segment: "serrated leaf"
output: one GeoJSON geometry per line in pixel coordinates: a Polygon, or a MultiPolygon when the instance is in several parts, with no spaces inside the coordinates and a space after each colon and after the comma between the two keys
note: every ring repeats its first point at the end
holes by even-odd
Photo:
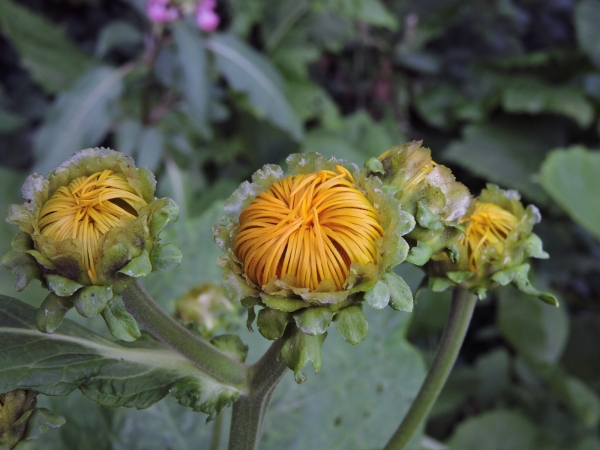
{"type": "Polygon", "coordinates": [[[3,0],[0,4],[0,30],[16,48],[21,58],[21,62],[28,71],[33,79],[38,83],[49,93],[57,93],[68,88],[94,63],[92,59],[80,50],[66,38],[62,30],[48,21],[44,17],[33,12],[29,9],[19,5],[10,0],[3,0]]]}
{"type": "Polygon", "coordinates": [[[402,277],[394,273],[387,272],[382,275],[382,279],[388,286],[390,290],[390,305],[393,309],[402,311],[411,312],[413,309],[413,296],[409,287],[402,277]]]}
{"type": "Polygon", "coordinates": [[[600,152],[589,151],[585,147],[575,146],[565,150],[558,150],[551,153],[544,162],[541,168],[539,180],[544,189],[561,208],[576,222],[592,233],[596,238],[600,240],[600,196],[590,194],[600,192],[600,179],[598,175],[600,171],[600,152]]]}
{"type": "Polygon", "coordinates": [[[303,382],[307,379],[301,371],[306,364],[311,361],[316,374],[321,368],[322,361],[321,354],[321,348],[328,332],[314,336],[303,333],[299,328],[292,326],[287,329],[282,341],[281,356],[286,365],[294,371],[294,377],[299,384],[303,382]]]}
{"type": "Polygon", "coordinates": [[[391,295],[389,286],[384,282],[380,280],[375,285],[372,289],[366,292],[364,296],[365,301],[374,309],[383,309],[389,304],[391,295]]]}
{"type": "Polygon", "coordinates": [[[294,319],[298,327],[302,332],[313,336],[323,334],[327,329],[334,315],[332,311],[324,307],[310,307],[294,313],[294,319]]]}
{"type": "Polygon", "coordinates": [[[368,323],[362,309],[362,305],[354,305],[341,309],[336,315],[334,321],[335,326],[342,339],[350,344],[355,345],[363,341],[368,336],[368,323]]]}
{"type": "Polygon", "coordinates": [[[410,263],[419,266],[423,266],[431,258],[432,252],[431,248],[424,243],[420,241],[418,241],[416,246],[413,246],[410,250],[405,260],[410,263]]]}
{"type": "Polygon", "coordinates": [[[27,441],[34,440],[38,438],[49,430],[59,428],[65,424],[65,418],[55,414],[44,408],[38,408],[32,413],[27,423],[27,429],[23,439],[27,441]]]}
{"type": "Polygon", "coordinates": [[[78,312],[84,317],[93,317],[103,310],[109,301],[113,296],[112,288],[109,286],[88,286],[78,291],[74,296],[73,303],[78,312]]]}
{"type": "Polygon", "coordinates": [[[134,278],[145,277],[151,272],[153,267],[147,250],[143,250],[141,254],[133,259],[121,269],[118,272],[134,278]]]}
{"type": "Polygon", "coordinates": [[[36,329],[35,309],[15,299],[0,295],[0,359],[3,363],[3,375],[0,379],[0,393],[20,389],[34,390],[47,395],[66,395],[79,388],[86,397],[104,406],[145,408],[159,401],[171,391],[181,403],[208,414],[214,413],[233,401],[239,393],[236,389],[222,384],[198,370],[196,366],[178,353],[147,336],[134,343],[124,344],[112,342],[67,319],[53,334],[43,334],[36,329]]]}
{"type": "Polygon", "coordinates": [[[215,53],[215,62],[233,89],[247,94],[254,107],[263,114],[270,121],[277,126],[289,132],[295,140],[300,140],[303,134],[302,125],[292,109],[284,93],[284,86],[280,75],[268,59],[231,34],[222,34],[216,33],[206,40],[206,47],[215,53]]]}
{"type": "Polygon", "coordinates": [[[259,311],[257,321],[257,327],[262,336],[270,340],[276,339],[282,336],[288,323],[292,318],[290,313],[268,308],[264,308],[259,311]]]}
{"type": "Polygon", "coordinates": [[[123,85],[122,79],[127,70],[109,68],[104,65],[93,69],[86,73],[73,84],[68,90],[62,91],[49,109],[43,125],[39,130],[34,141],[34,149],[39,158],[34,169],[40,173],[48,173],[51,169],[60,165],[69,156],[82,148],[93,147],[100,143],[111,125],[117,111],[112,107],[122,93],[123,85]]]}
{"type": "Polygon", "coordinates": [[[107,304],[101,313],[104,320],[111,334],[118,339],[128,342],[132,342],[141,337],[141,334],[137,323],[135,319],[126,309],[121,297],[113,297],[107,304]]]}

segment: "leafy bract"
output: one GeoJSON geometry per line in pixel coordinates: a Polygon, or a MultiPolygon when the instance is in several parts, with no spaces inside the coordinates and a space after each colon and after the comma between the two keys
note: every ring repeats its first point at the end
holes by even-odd
{"type": "Polygon", "coordinates": [[[239,394],[238,390],[222,384],[200,371],[184,357],[147,336],[130,345],[112,342],[68,320],[64,321],[53,334],[43,334],[36,329],[35,309],[13,298],[0,295],[0,360],[2,364],[0,371],[0,392],[22,389],[34,390],[46,395],[67,395],[77,388],[90,399],[104,406],[146,408],[157,402],[170,393],[184,405],[213,416],[236,399],[239,394]]]}

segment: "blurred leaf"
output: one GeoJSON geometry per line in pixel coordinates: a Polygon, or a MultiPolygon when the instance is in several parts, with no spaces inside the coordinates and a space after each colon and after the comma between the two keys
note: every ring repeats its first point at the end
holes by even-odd
{"type": "Polygon", "coordinates": [[[441,83],[436,83],[431,87],[420,90],[415,95],[415,106],[421,117],[428,123],[433,126],[443,130],[447,130],[453,126],[455,121],[454,116],[455,107],[463,101],[463,98],[455,86],[441,83]]]}
{"type": "Polygon", "coordinates": [[[575,12],[574,19],[577,38],[581,47],[590,57],[596,64],[600,64],[600,29],[598,25],[600,22],[600,2],[597,0],[581,0],[575,7],[575,12]]]}
{"type": "Polygon", "coordinates": [[[56,93],[67,88],[93,64],[93,60],[81,51],[66,38],[63,31],[43,17],[15,3],[11,0],[1,0],[0,5],[0,30],[19,52],[23,66],[29,71],[33,79],[43,87],[48,93],[56,93]]]}
{"type": "Polygon", "coordinates": [[[593,194],[600,192],[600,153],[591,151],[579,146],[575,146],[565,150],[558,150],[551,153],[543,163],[540,174],[540,181],[545,190],[560,207],[576,222],[591,232],[596,238],[600,239],[600,196],[593,194]]]}
{"type": "Polygon", "coordinates": [[[568,335],[569,322],[565,309],[547,305],[522,293],[513,287],[508,286],[497,289],[498,295],[498,310],[497,314],[498,328],[504,337],[526,361],[545,363],[556,363],[562,354],[568,335]]]}
{"type": "Polygon", "coordinates": [[[577,377],[590,384],[597,389],[600,388],[600,346],[597,345],[598,337],[598,330],[600,330],[600,318],[597,314],[580,317],[575,317],[571,319],[570,333],[568,342],[562,357],[561,363],[569,373],[577,377]]]}
{"type": "Polygon", "coordinates": [[[506,79],[502,97],[502,105],[505,110],[512,113],[518,113],[539,114],[545,112],[563,115],[572,119],[578,123],[580,127],[585,128],[589,127],[593,120],[595,113],[593,105],[586,97],[583,90],[579,87],[566,85],[550,85],[531,77],[511,77],[506,79]]]}
{"type": "Polygon", "coordinates": [[[143,44],[143,39],[142,32],[130,23],[122,20],[117,20],[112,22],[111,22],[102,29],[96,43],[95,54],[99,58],[103,58],[113,49],[120,46],[133,46],[143,44]]]}
{"type": "Polygon", "coordinates": [[[204,39],[201,35],[198,29],[193,29],[183,21],[174,26],[174,36],[177,47],[177,62],[182,71],[182,81],[180,89],[184,97],[189,103],[199,127],[207,133],[209,132],[207,126],[209,99],[209,92],[210,86],[208,75],[206,53],[204,46],[204,39]]]}
{"type": "Polygon", "coordinates": [[[398,25],[397,19],[387,11],[384,5],[378,0],[315,0],[310,3],[315,12],[333,12],[341,16],[361,21],[370,25],[379,26],[392,30],[397,29],[398,25]]]}
{"type": "MultiPolygon", "coordinates": [[[[377,311],[366,308],[365,312],[369,323],[368,337],[360,344],[351,346],[332,331],[322,348],[323,365],[319,374],[313,375],[303,385],[297,385],[291,375],[286,375],[274,394],[272,403],[266,416],[264,437],[260,447],[266,450],[295,449],[328,449],[361,450],[379,447],[393,432],[410,405],[424,377],[424,366],[418,351],[405,340],[405,331],[410,314],[389,310],[377,311]]],[[[416,449],[420,440],[420,431],[407,448],[416,449]]]]}
{"type": "Polygon", "coordinates": [[[39,332],[36,325],[36,310],[13,298],[0,296],[0,332],[4,338],[0,342],[0,358],[3,362],[3,375],[0,381],[0,393],[18,389],[30,389],[48,395],[66,395],[78,388],[86,397],[105,406],[146,408],[160,400],[169,393],[179,391],[178,399],[184,404],[194,403],[194,409],[209,414],[218,410],[238,395],[237,390],[221,384],[198,370],[196,366],[182,356],[149,337],[127,344],[112,342],[69,320],[65,320],[52,335],[39,332]]]}
{"type": "Polygon", "coordinates": [[[536,441],[538,435],[535,427],[521,412],[506,410],[490,411],[468,419],[459,425],[448,442],[452,450],[537,450],[536,441]]]}
{"type": "Polygon", "coordinates": [[[35,170],[43,174],[62,163],[69,156],[79,150],[99,144],[108,130],[115,116],[113,105],[121,94],[123,87],[122,79],[125,71],[106,67],[98,67],[87,73],[74,84],[72,88],[60,94],[57,98],[47,114],[46,120],[39,130],[34,142],[35,151],[39,158],[35,170]]]}
{"type": "Polygon", "coordinates": [[[527,120],[512,118],[506,118],[490,123],[469,125],[464,128],[462,140],[453,142],[445,151],[444,158],[469,170],[478,176],[507,188],[517,189],[526,197],[541,204],[547,204],[549,199],[543,189],[533,182],[532,177],[537,171],[547,150],[561,144],[565,139],[564,129],[561,124],[551,120],[527,120]]]}
{"type": "Polygon", "coordinates": [[[164,136],[156,127],[147,127],[142,132],[140,138],[140,142],[137,154],[136,163],[138,167],[146,166],[152,171],[156,171],[160,165],[162,157],[164,144],[164,136]]]}
{"type": "Polygon", "coordinates": [[[138,144],[142,131],[142,124],[138,120],[131,118],[125,118],[127,119],[120,120],[116,128],[115,137],[115,150],[119,151],[128,156],[133,156],[134,151],[138,148],[138,144]]]}
{"type": "Polygon", "coordinates": [[[308,81],[288,82],[289,92],[289,100],[292,107],[300,120],[305,121],[313,119],[319,119],[323,128],[331,130],[338,130],[342,127],[343,123],[338,107],[332,100],[324,89],[313,83],[308,81]]]}
{"type": "Polygon", "coordinates": [[[215,62],[233,89],[247,93],[254,107],[264,115],[270,122],[289,132],[297,141],[303,138],[302,126],[291,107],[285,95],[283,81],[271,62],[263,55],[257,52],[246,44],[230,34],[213,34],[206,42],[206,47],[215,53],[215,62]]]}

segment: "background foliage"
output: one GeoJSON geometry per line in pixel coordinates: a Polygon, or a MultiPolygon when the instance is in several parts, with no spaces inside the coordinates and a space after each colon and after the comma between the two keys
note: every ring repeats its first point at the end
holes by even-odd
{"type": "MultiPolygon", "coordinates": [[[[408,139],[423,139],[437,160],[452,167],[457,177],[476,193],[489,181],[520,191],[526,200],[540,206],[544,219],[538,230],[552,259],[535,263],[536,284],[552,288],[562,303],[556,310],[506,287],[479,304],[458,364],[415,448],[585,450],[599,450],[600,390],[600,154],[596,150],[600,132],[600,0],[222,0],[216,9],[222,20],[217,33],[205,34],[185,20],[162,29],[146,20],[143,0],[0,0],[0,210],[19,200],[18,186],[30,171],[46,172],[78,149],[102,145],[120,150],[158,173],[160,196],[172,196],[182,208],[181,220],[168,229],[164,241],[178,243],[184,252],[184,264],[174,272],[150,277],[145,285],[169,311],[174,311],[175,299],[200,282],[220,280],[210,228],[221,216],[221,201],[262,164],[281,162],[289,153],[311,149],[358,163],[408,139]]],[[[421,291],[413,315],[394,312],[372,314],[369,339],[354,348],[335,338],[325,344],[323,370],[299,386],[289,373],[276,392],[267,420],[264,448],[371,449],[384,444],[414,396],[439,340],[448,307],[448,295],[421,291]]],[[[169,398],[143,411],[97,407],[78,393],[67,397],[46,397],[40,402],[67,418],[67,424],[38,444],[42,449],[95,449],[207,448],[214,428],[202,415],[188,411],[169,398]]],[[[0,291],[38,306],[44,296],[38,284],[16,295],[11,274],[0,272],[0,291]]],[[[249,362],[256,360],[268,343],[237,325],[232,326],[250,346],[249,362]]],[[[416,268],[401,266],[400,271],[415,290],[423,277],[416,268]]],[[[0,250],[7,251],[14,230],[0,222],[0,250]]],[[[102,332],[92,319],[85,324],[102,332]]]]}

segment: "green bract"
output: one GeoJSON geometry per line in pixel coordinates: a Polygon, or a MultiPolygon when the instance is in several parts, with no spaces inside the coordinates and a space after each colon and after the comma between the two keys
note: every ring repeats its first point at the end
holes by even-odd
{"type": "Polygon", "coordinates": [[[35,440],[50,429],[58,428],[65,423],[65,419],[52,413],[48,410],[44,408],[36,408],[36,392],[32,391],[17,390],[0,395],[0,449],[26,450],[35,449],[34,445],[31,441],[35,440]]]}
{"type": "Polygon", "coordinates": [[[110,149],[96,148],[79,151],[46,177],[36,173],[29,176],[22,187],[24,205],[11,205],[7,221],[22,230],[12,240],[13,249],[2,258],[3,266],[17,275],[15,287],[20,292],[34,279],[40,280],[43,286],[51,291],[40,307],[38,314],[38,326],[41,331],[51,333],[59,326],[66,312],[74,306],[83,317],[91,317],[101,313],[114,337],[125,340],[135,340],[140,334],[135,320],[125,309],[119,294],[138,277],[146,276],[153,270],[167,270],[177,266],[181,259],[181,252],[172,244],[160,244],[159,233],[169,221],[176,221],[178,214],[178,206],[168,198],[158,199],[154,197],[156,182],[153,174],[146,168],[136,168],[132,159],[110,149]],[[145,205],[137,211],[133,211],[134,218],[128,222],[122,221],[98,238],[92,258],[97,277],[93,280],[82,256],[83,239],[70,239],[54,240],[41,233],[38,223],[43,206],[58,190],[67,186],[77,178],[95,175],[109,170],[125,179],[128,186],[145,205]]]}
{"type": "Polygon", "coordinates": [[[254,307],[260,305],[257,322],[260,333],[267,339],[283,338],[281,355],[287,366],[293,370],[298,382],[304,381],[304,376],[300,371],[308,361],[312,361],[315,371],[319,371],[321,364],[321,345],[325,338],[329,324],[333,321],[342,338],[353,345],[361,342],[367,335],[368,324],[362,310],[363,300],[378,310],[388,305],[395,309],[412,311],[412,293],[402,278],[393,273],[392,269],[405,260],[409,250],[408,243],[402,238],[416,226],[413,216],[402,210],[395,187],[387,187],[376,177],[369,176],[355,165],[334,158],[328,159],[317,153],[312,152],[305,154],[292,154],[286,160],[289,170],[288,175],[277,165],[267,165],[253,174],[252,182],[243,182],[225,204],[226,217],[215,229],[215,240],[225,254],[219,261],[224,273],[224,286],[229,299],[240,302],[249,310],[248,325],[250,330],[256,315],[254,307]],[[256,196],[290,175],[312,174],[322,170],[334,171],[338,164],[348,170],[354,179],[354,185],[367,199],[375,209],[385,234],[375,242],[378,252],[376,264],[370,263],[363,265],[353,261],[349,267],[349,272],[342,290],[332,291],[332,287],[319,287],[312,291],[307,288],[295,286],[289,279],[273,279],[263,286],[257,286],[245,275],[242,263],[234,254],[234,243],[240,228],[239,216],[254,200],[256,196]]]}
{"type": "Polygon", "coordinates": [[[444,250],[451,254],[455,253],[453,245],[464,231],[461,222],[470,215],[474,207],[474,203],[468,189],[461,183],[456,181],[451,171],[447,167],[433,163],[430,149],[421,146],[422,141],[415,141],[391,148],[379,157],[369,159],[365,165],[369,172],[378,176],[386,186],[391,186],[395,188],[403,209],[416,218],[416,226],[406,236],[411,248],[406,260],[420,266],[426,263],[432,255],[444,250]]]}
{"type": "MultiPolygon", "coordinates": [[[[477,200],[477,207],[466,230],[467,235],[459,241],[457,248],[460,254],[459,262],[453,262],[446,254],[440,254],[433,257],[426,267],[429,273],[429,287],[434,291],[442,291],[450,287],[460,286],[474,292],[481,298],[485,297],[486,291],[498,285],[505,285],[512,283],[523,292],[537,297],[547,303],[558,306],[558,300],[551,294],[539,291],[533,287],[528,278],[529,267],[528,258],[547,259],[548,255],[542,248],[542,240],[532,232],[533,226],[541,221],[539,210],[533,205],[529,205],[525,208],[521,202],[519,192],[512,190],[503,190],[492,184],[488,184],[477,200]],[[479,218],[486,214],[485,209],[491,207],[501,214],[508,213],[511,220],[510,230],[502,236],[502,242],[495,245],[481,245],[474,253],[467,244],[469,237],[473,237],[476,233],[492,232],[477,224],[479,218]]],[[[501,223],[499,218],[491,223],[501,223]]],[[[481,244],[482,240],[475,238],[481,244]]]]}

